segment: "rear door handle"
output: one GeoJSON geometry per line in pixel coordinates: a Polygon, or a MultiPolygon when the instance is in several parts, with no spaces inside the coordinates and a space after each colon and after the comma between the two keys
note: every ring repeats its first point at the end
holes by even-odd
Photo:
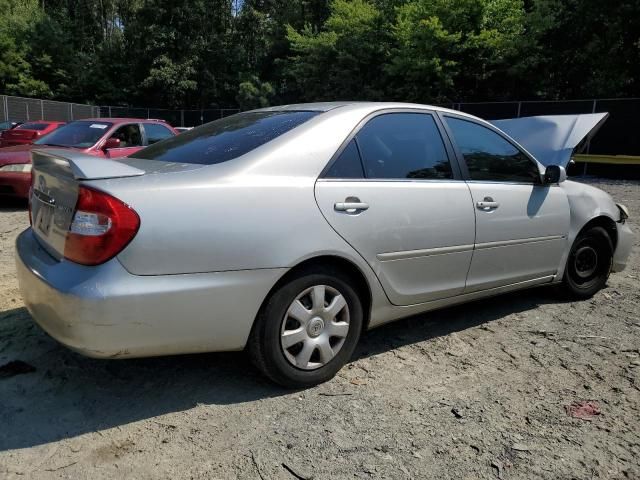
{"type": "Polygon", "coordinates": [[[500,205],[499,203],[494,201],[493,198],[489,197],[485,197],[483,201],[478,201],[476,204],[477,208],[488,211],[493,209],[497,209],[500,205]]]}
{"type": "Polygon", "coordinates": [[[370,206],[366,203],[362,202],[358,201],[350,201],[335,203],[334,206],[334,210],[341,212],[352,213],[356,213],[367,210],[370,206]]]}

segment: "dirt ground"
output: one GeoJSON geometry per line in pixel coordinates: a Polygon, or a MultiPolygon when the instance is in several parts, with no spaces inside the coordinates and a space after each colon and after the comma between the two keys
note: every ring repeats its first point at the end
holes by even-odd
{"type": "MultiPolygon", "coordinates": [[[[305,391],[289,392],[266,382],[241,354],[213,354],[151,359],[102,361],[82,357],[56,344],[34,324],[22,304],[14,274],[13,239],[29,223],[23,206],[0,207],[0,365],[19,359],[35,367],[36,371],[0,379],[0,478],[172,478],[323,479],[327,478],[546,479],[640,479],[640,235],[627,271],[612,275],[607,288],[590,301],[572,303],[561,300],[550,288],[542,288],[487,300],[404,320],[365,334],[354,360],[331,382],[305,391]],[[568,415],[567,406],[580,401],[593,401],[601,413],[585,421],[568,415]]],[[[591,180],[630,208],[633,216],[640,213],[640,183],[591,180]]]]}

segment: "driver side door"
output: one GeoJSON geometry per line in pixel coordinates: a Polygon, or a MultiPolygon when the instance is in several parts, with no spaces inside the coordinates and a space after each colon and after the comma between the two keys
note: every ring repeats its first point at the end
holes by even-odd
{"type": "Polygon", "coordinates": [[[565,191],[557,185],[542,185],[540,171],[537,163],[497,130],[467,118],[446,114],[444,118],[452,141],[455,145],[473,201],[476,223],[476,233],[473,255],[466,283],[465,293],[479,291],[524,282],[545,283],[558,274],[562,257],[568,247],[568,234],[570,223],[570,211],[565,191]]]}

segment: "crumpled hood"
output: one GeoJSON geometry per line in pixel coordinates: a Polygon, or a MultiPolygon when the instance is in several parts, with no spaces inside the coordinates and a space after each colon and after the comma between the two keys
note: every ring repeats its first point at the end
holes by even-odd
{"type": "Polygon", "coordinates": [[[585,114],[525,117],[521,118],[491,121],[491,123],[509,135],[521,145],[541,163],[546,166],[551,165],[558,165],[567,168],[576,147],[587,138],[591,139],[608,118],[609,113],[597,113],[593,114],[585,114]]]}

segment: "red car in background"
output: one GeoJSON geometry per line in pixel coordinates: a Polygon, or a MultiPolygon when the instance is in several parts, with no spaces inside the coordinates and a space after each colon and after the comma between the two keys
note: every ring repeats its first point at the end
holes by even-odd
{"type": "Polygon", "coordinates": [[[3,131],[0,135],[0,148],[18,145],[30,144],[39,138],[55,130],[61,126],[65,125],[65,122],[51,121],[37,121],[33,122],[27,122],[8,130],[3,131]]]}
{"type": "Polygon", "coordinates": [[[3,131],[12,129],[22,124],[23,122],[8,120],[4,121],[0,121],[0,133],[4,132],[3,131]]]}
{"type": "Polygon", "coordinates": [[[49,147],[64,148],[107,159],[128,156],[151,144],[177,134],[173,128],[163,121],[125,118],[99,118],[75,121],[67,124],[30,144],[4,148],[0,149],[0,197],[28,198],[31,179],[31,150],[49,147]]]}

